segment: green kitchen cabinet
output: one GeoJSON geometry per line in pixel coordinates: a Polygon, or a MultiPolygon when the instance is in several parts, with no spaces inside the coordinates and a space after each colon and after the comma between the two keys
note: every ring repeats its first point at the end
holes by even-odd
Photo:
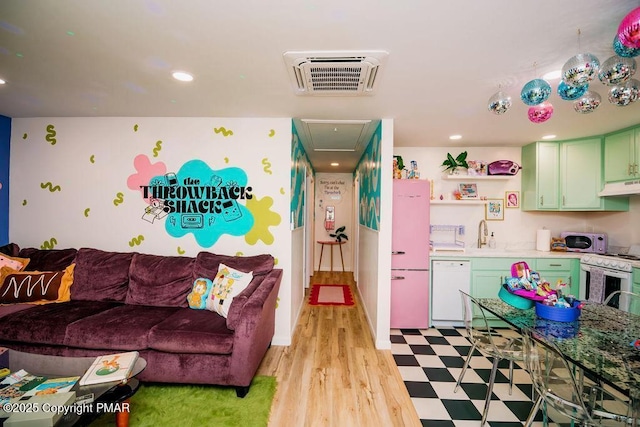
{"type": "Polygon", "coordinates": [[[639,162],[640,156],[640,126],[605,136],[604,145],[604,180],[607,182],[615,182],[631,180],[640,178],[639,162]]]}
{"type": "MultiPolygon", "coordinates": [[[[496,298],[500,287],[504,282],[505,278],[511,277],[511,268],[512,264],[523,261],[523,258],[471,258],[471,295],[475,297],[484,298],[496,298]]],[[[524,260],[531,269],[535,269],[535,260],[531,259],[524,260]]]]}
{"type": "Polygon", "coordinates": [[[530,211],[629,211],[628,197],[599,197],[598,193],[602,190],[602,137],[553,142],[536,142],[522,147],[522,210],[530,211]]]}
{"type": "Polygon", "coordinates": [[[632,282],[633,280],[632,287],[632,292],[636,294],[640,295],[640,268],[633,268],[632,277],[632,282]]]}
{"type": "Polygon", "coordinates": [[[551,286],[554,290],[558,281],[567,284],[569,288],[565,290],[565,293],[578,296],[579,290],[579,270],[580,260],[577,258],[538,258],[536,261],[536,270],[539,274],[541,279],[545,279],[551,286]]]}
{"type": "Polygon", "coordinates": [[[559,210],[559,176],[560,154],[559,144],[553,142],[536,142],[522,147],[522,210],[559,210]]]}

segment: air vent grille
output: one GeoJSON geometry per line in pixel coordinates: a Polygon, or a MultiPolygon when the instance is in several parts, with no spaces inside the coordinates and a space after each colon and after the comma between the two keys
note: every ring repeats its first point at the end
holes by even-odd
{"type": "Polygon", "coordinates": [[[284,56],[295,92],[299,95],[350,95],[354,96],[375,94],[380,66],[386,60],[387,52],[356,52],[360,55],[355,55],[351,52],[347,52],[342,56],[335,52],[327,52],[323,54],[319,52],[286,52],[284,56]]]}
{"type": "Polygon", "coordinates": [[[346,67],[342,68],[334,67],[320,67],[314,66],[309,69],[311,78],[311,82],[314,91],[358,91],[361,85],[362,67],[346,67]]]}

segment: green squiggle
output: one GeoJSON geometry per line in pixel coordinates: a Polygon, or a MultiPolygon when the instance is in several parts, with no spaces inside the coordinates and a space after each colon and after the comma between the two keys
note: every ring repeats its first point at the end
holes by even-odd
{"type": "Polygon", "coordinates": [[[179,246],[177,248],[177,253],[181,255],[183,255],[186,251],[184,250],[179,246]]]}
{"type": "Polygon", "coordinates": [[[138,235],[137,239],[135,236],[130,242],[129,240],[129,246],[131,247],[135,246],[140,245],[143,240],[144,242],[144,236],[142,235],[138,235]]]}
{"type": "Polygon", "coordinates": [[[43,242],[43,243],[40,248],[43,249],[53,249],[58,242],[57,241],[55,238],[52,238],[48,241],[43,242]]]}
{"type": "Polygon", "coordinates": [[[217,134],[222,133],[224,137],[226,137],[234,134],[232,130],[228,130],[224,127],[220,127],[218,128],[214,128],[214,132],[217,134]]]}
{"type": "Polygon", "coordinates": [[[53,186],[54,185],[50,182],[46,182],[48,183],[41,183],[40,185],[42,189],[44,189],[48,188],[50,192],[61,191],[61,187],[59,185],[53,186]]]}
{"type": "Polygon", "coordinates": [[[84,216],[87,217],[89,216],[90,208],[86,208],[84,211],[84,216]]]}
{"type": "Polygon", "coordinates": [[[113,200],[113,204],[116,206],[117,206],[122,203],[123,203],[124,199],[124,195],[122,192],[118,192],[116,195],[117,197],[113,200]]]}
{"type": "Polygon", "coordinates": [[[162,147],[162,141],[160,140],[156,142],[156,145],[154,149],[153,148],[153,153],[154,153],[153,157],[158,157],[158,153],[161,151],[162,147]]]}

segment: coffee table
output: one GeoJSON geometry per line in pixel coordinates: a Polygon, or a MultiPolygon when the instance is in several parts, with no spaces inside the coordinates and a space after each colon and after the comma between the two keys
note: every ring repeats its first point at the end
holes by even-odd
{"type": "MultiPolygon", "coordinates": [[[[134,377],[145,369],[147,362],[139,356],[127,382],[111,382],[82,386],[77,382],[73,389],[76,393],[76,399],[80,399],[84,396],[88,397],[93,393],[93,401],[88,400],[78,404],[78,411],[70,411],[57,422],[55,427],[82,426],[87,425],[105,412],[115,412],[116,422],[117,427],[128,425],[129,413],[128,401],[139,388],[140,382],[134,377]]],[[[70,357],[45,355],[22,352],[8,349],[9,369],[13,372],[23,369],[31,374],[50,378],[74,376],[82,376],[91,365],[96,357],[70,357]]]]}

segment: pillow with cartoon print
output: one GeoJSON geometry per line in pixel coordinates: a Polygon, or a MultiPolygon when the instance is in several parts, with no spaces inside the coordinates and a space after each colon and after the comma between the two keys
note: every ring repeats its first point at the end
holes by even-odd
{"type": "Polygon", "coordinates": [[[234,297],[240,293],[249,285],[253,278],[253,272],[244,272],[231,268],[220,262],[217,274],[213,281],[213,286],[206,303],[206,309],[217,313],[226,318],[230,307],[234,297]]]}
{"type": "Polygon", "coordinates": [[[209,279],[205,278],[197,278],[194,282],[192,290],[187,296],[188,303],[190,308],[195,309],[205,309],[206,307],[207,298],[213,286],[213,282],[209,279]]]}

